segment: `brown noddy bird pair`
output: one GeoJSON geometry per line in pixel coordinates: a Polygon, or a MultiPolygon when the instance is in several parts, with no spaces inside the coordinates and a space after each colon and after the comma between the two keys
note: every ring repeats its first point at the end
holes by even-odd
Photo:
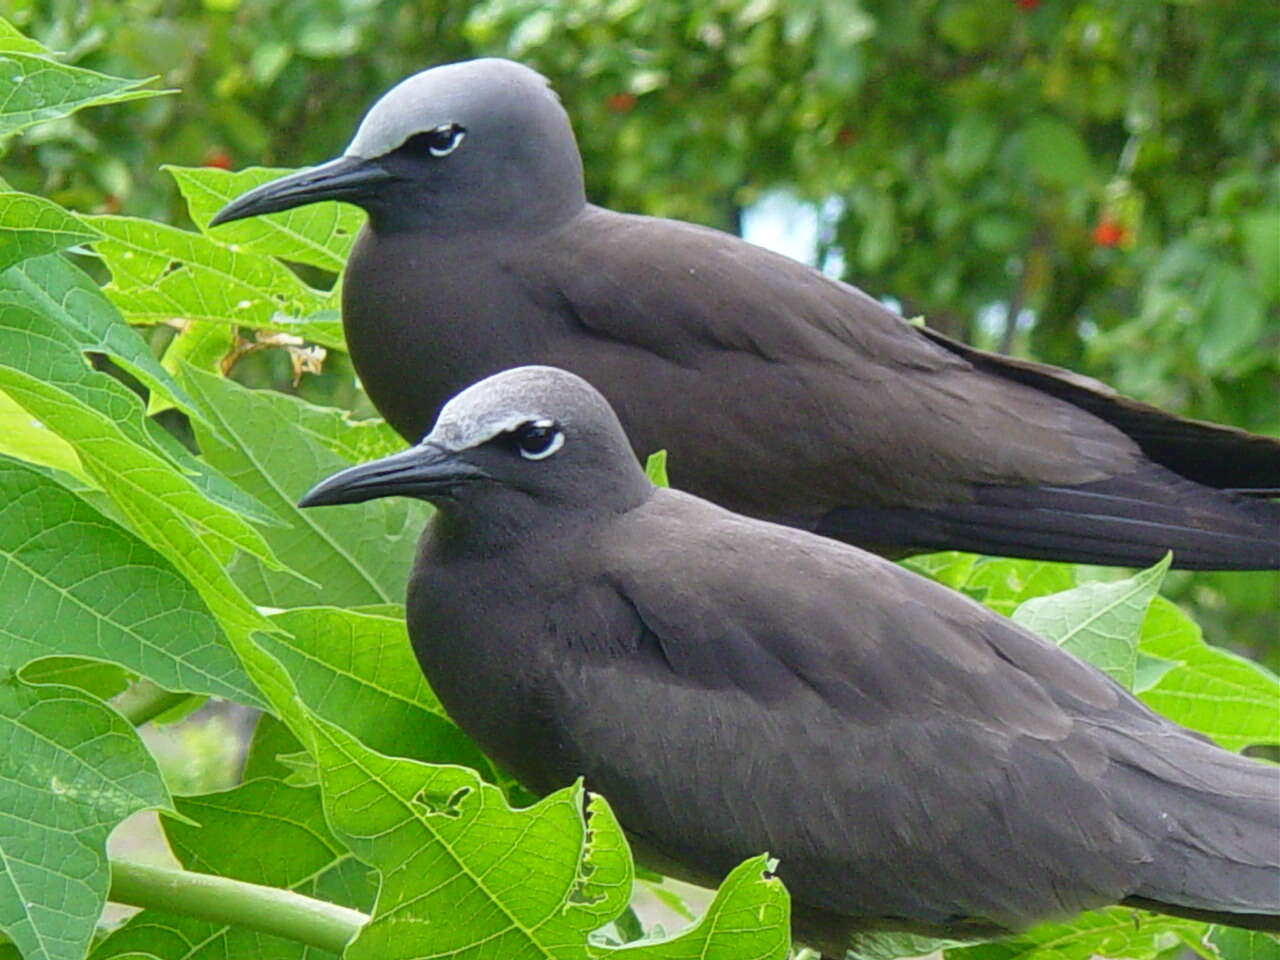
{"type": "Polygon", "coordinates": [[[343,317],[350,354],[374,406],[410,442],[420,439],[448,397],[484,376],[521,364],[542,363],[569,369],[598,385],[618,413],[638,454],[668,449],[674,485],[741,512],[841,539],[892,556],[941,548],[1089,563],[1142,565],[1173,551],[1176,567],[1213,569],[1280,568],[1280,505],[1258,498],[1280,493],[1280,441],[1166,414],[1066,370],[978,351],[926,329],[913,327],[865,293],[730,235],[680,222],[615,213],[586,203],[579,152],[568,119],[543,76],[510,61],[486,59],[438,67],[408,78],[372,106],[342,158],[253,189],[221,210],[214,224],[334,198],[358,205],[369,214],[343,277],[343,317]]]}
{"type": "Polygon", "coordinates": [[[740,516],[687,494],[650,485],[607,401],[579,376],[546,367],[523,367],[490,377],[452,398],[421,445],[344,471],[311,489],[302,506],[351,503],[396,494],[428,499],[439,507],[422,538],[408,593],[408,626],[421,667],[451,716],[487,752],[533,790],[544,794],[578,778],[608,797],[643,862],[677,876],[712,884],[748,856],[769,851],[791,893],[796,938],[839,958],[859,934],[889,929],[960,938],[996,935],[1106,904],[1119,903],[1258,929],[1280,930],[1280,769],[1226,751],[1158,716],[1095,668],[965,597],[871,553],[802,531],[740,516]]]}

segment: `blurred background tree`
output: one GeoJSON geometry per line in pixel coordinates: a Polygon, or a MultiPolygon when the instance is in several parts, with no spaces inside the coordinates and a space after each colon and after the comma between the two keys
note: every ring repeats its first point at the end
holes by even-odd
{"type": "MultiPolygon", "coordinates": [[[[32,130],[10,144],[0,177],[78,210],[126,212],[184,222],[183,208],[161,164],[306,166],[339,153],[369,102],[405,75],[436,63],[479,55],[512,56],[546,73],[562,96],[581,141],[592,200],[609,206],[740,229],[744,212],[778,189],[819,213],[820,244],[812,260],[971,344],[1068,366],[1169,410],[1280,435],[1280,5],[1249,0],[933,0],[911,4],[881,0],[203,0],[9,0],[14,23],[79,65],[122,75],[156,75],[176,96],[92,111],[32,130]]],[[[1170,581],[1212,636],[1280,665],[1280,575],[1182,575],[1170,581]]],[[[340,359],[300,388],[310,398],[348,402],[349,370],[340,359]]],[[[289,364],[264,350],[242,376],[289,388],[289,364]]]]}

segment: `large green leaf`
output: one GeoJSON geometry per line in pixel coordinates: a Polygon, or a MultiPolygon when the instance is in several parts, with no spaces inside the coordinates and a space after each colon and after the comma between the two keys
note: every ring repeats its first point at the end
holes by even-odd
{"type": "Polygon", "coordinates": [[[11,675],[0,681],[0,824],[0,930],[18,946],[26,960],[82,960],[104,904],[110,877],[104,842],[117,824],[139,810],[168,807],[169,796],[155,762],[132,728],[121,716],[89,695],[65,686],[30,686],[11,675]]]}
{"type": "Polygon", "coordinates": [[[790,955],[790,900],[780,881],[770,875],[767,856],[759,856],[743,862],[726,876],[703,916],[690,928],[670,938],[651,943],[637,943],[618,949],[595,948],[591,955],[598,958],[618,957],[622,960],[783,960],[790,955]]]}
{"type": "Polygon", "coordinates": [[[1155,710],[1181,724],[1209,736],[1225,748],[1237,750],[1256,744],[1280,744],[1280,679],[1255,662],[1205,643],[1199,627],[1172,602],[1158,596],[1152,603],[1143,624],[1139,653],[1171,664],[1150,686],[1139,691],[1140,698],[1155,710]]]}
{"type": "Polygon", "coordinates": [[[251,606],[223,568],[234,550],[244,549],[278,567],[268,545],[240,515],[210,500],[187,474],[143,442],[149,437],[141,421],[139,402],[115,380],[88,369],[77,346],[66,333],[24,307],[0,304],[0,388],[69,443],[86,469],[141,538],[165,556],[193,584],[229,634],[271,627],[251,606]]]}
{"type": "Polygon", "coordinates": [[[262,638],[261,645],[286,668],[303,701],[314,714],[335,722],[379,753],[437,763],[457,763],[482,771],[491,782],[496,779],[491,763],[451,721],[426,682],[410,648],[403,615],[393,618],[331,608],[303,608],[275,615],[272,619],[283,630],[278,636],[262,638]]]}
{"type": "Polygon", "coordinates": [[[430,508],[409,499],[378,500],[342,509],[298,509],[295,502],[315,483],[349,464],[317,441],[308,426],[316,422],[313,407],[279,393],[250,390],[223,378],[187,367],[183,381],[212,419],[217,435],[195,428],[207,461],[290,522],[288,526],[264,532],[275,554],[289,558],[295,571],[313,583],[243,563],[236,566],[237,579],[256,602],[275,607],[328,605],[346,606],[402,600],[418,537],[430,508]]]}
{"type": "Polygon", "coordinates": [[[336,293],[313,290],[279,260],[221,244],[208,237],[151,221],[123,217],[97,216],[84,219],[104,236],[95,245],[111,272],[113,281],[106,289],[109,297],[131,321],[154,323],[177,319],[210,321],[284,330],[337,349],[345,344],[335,312],[339,306],[336,293]]]}
{"type": "Polygon", "coordinates": [[[6,92],[0,100],[0,139],[34,124],[60,118],[87,107],[156,96],[168,91],[139,89],[150,80],[128,80],[58,63],[14,41],[11,34],[6,32],[6,50],[0,58],[0,89],[6,92]]]}
{"type": "Polygon", "coordinates": [[[1167,555],[1160,562],[1130,578],[1112,582],[1088,583],[1064,592],[1028,600],[1016,609],[1012,616],[1015,621],[1101,669],[1127,689],[1133,689],[1138,661],[1138,643],[1147,611],[1169,568],[1171,556],[1167,555]]]}
{"type": "Polygon", "coordinates": [[[0,192],[0,271],[29,258],[45,255],[98,238],[97,232],[89,228],[77,217],[50,200],[28,194],[13,192],[0,192]]]}
{"type": "MultiPolygon", "coordinates": [[[[355,420],[350,412],[340,408],[317,406],[280,393],[260,391],[252,395],[264,414],[270,413],[300,432],[307,440],[327,449],[347,464],[367,462],[405,449],[405,441],[382,419],[355,420]]],[[[315,482],[322,477],[314,477],[311,482],[315,482]]]]}
{"type": "MultiPolygon", "coordinates": [[[[224,792],[175,799],[175,808],[192,822],[165,819],[163,826],[172,851],[186,869],[281,888],[367,911],[372,905],[375,893],[367,867],[355,860],[333,836],[324,819],[319,788],[292,788],[277,780],[258,779],[224,792]]],[[[320,960],[333,954],[266,934],[147,909],[108,936],[91,954],[91,960],[107,960],[142,955],[169,960],[320,960]]]]}
{"type": "Polygon", "coordinates": [[[0,456],[0,668],[15,669],[52,651],[116,663],[171,690],[211,694],[259,705],[260,701],[199,595],[162,556],[42,473],[18,461],[0,456]]]}
{"type": "Polygon", "coordinates": [[[96,411],[112,425],[108,432],[138,448],[160,456],[200,495],[190,503],[195,515],[216,537],[225,535],[232,544],[271,561],[264,542],[244,518],[273,523],[272,513],[193,456],[172,436],[146,417],[138,397],[112,376],[94,370],[84,358],[85,342],[73,329],[52,323],[44,312],[22,294],[13,295],[0,288],[0,368],[8,368],[14,378],[35,378],[40,381],[37,394],[58,398],[35,409],[12,387],[9,394],[46,425],[69,441],[62,428],[70,422],[71,407],[96,411]]]}
{"type": "MultiPolygon", "coordinates": [[[[524,811],[510,808],[500,790],[466,769],[383,756],[367,747],[341,727],[309,712],[283,666],[251,639],[234,638],[237,650],[255,682],[316,761],[328,824],[341,842],[382,877],[373,917],[344,953],[344,960],[438,957],[473,958],[588,958],[613,954],[587,941],[588,935],[619,915],[630,900],[633,866],[622,832],[605,799],[585,792],[579,784],[559,790],[524,811]]],[[[779,880],[766,875],[763,856],[736,870],[702,925],[662,945],[644,944],[643,960],[671,960],[694,957],[719,960],[783,960],[789,947],[789,899],[779,880]]]]}
{"type": "MultiPolygon", "coordinates": [[[[341,272],[365,216],[357,207],[333,202],[306,205],[278,213],[251,218],[216,227],[216,237],[221,241],[251,252],[308,264],[334,272],[341,272]]],[[[174,177],[187,203],[191,217],[202,231],[208,232],[208,223],[223,206],[250,189],[293,172],[288,169],[252,168],[235,173],[208,167],[190,168],[166,167],[174,177]]]]}
{"type": "Polygon", "coordinates": [[[168,372],[158,362],[137,331],[130,327],[89,276],[61,255],[49,255],[30,259],[0,274],[0,302],[27,306],[61,325],[85,351],[103,353],[141,380],[150,391],[157,392],[194,418],[201,416],[168,372]]]}
{"type": "Polygon", "coordinates": [[[501,792],[466,770],[382,757],[366,748],[339,727],[316,718],[312,740],[331,826],[358,857],[376,868],[383,879],[372,918],[343,954],[347,960],[435,957],[583,958],[631,954],[651,960],[686,957],[744,960],[782,960],[789,948],[789,910],[780,881],[766,875],[763,856],[741,866],[730,878],[713,915],[673,943],[644,945],[615,951],[588,943],[588,935],[619,915],[629,901],[634,874],[623,834],[603,797],[585,794],[580,784],[555,792],[525,811],[511,810],[501,792]],[[447,918],[467,916],[467,923],[449,923],[447,918]]]}

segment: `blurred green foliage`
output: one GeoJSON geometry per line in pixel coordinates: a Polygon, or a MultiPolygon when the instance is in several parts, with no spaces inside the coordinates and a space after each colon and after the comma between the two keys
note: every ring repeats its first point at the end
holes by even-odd
{"type": "MultiPolygon", "coordinates": [[[[969,342],[1068,366],[1167,409],[1276,435],[1280,429],[1280,5],[1249,0],[948,0],[906,4],[880,0],[722,0],[706,3],[625,0],[123,0],[10,0],[9,17],[75,64],[125,76],[155,75],[177,95],[96,110],[33,128],[10,142],[0,173],[17,187],[82,211],[130,213],[182,223],[186,210],[160,165],[307,165],[339,153],[369,102],[405,75],[436,63],[478,55],[512,56],[545,72],[560,92],[580,136],[592,199],[616,208],[691,219],[733,229],[740,210],[769,189],[784,188],[833,212],[825,243],[842,258],[846,278],[969,342]]],[[[1172,578],[1208,621],[1255,653],[1280,635],[1280,576],[1260,574],[1172,578]]],[[[347,358],[336,353],[325,378],[304,377],[303,394],[322,402],[356,403],[347,358]]],[[[287,385],[294,369],[282,350],[246,354],[236,378],[287,385]]]]}

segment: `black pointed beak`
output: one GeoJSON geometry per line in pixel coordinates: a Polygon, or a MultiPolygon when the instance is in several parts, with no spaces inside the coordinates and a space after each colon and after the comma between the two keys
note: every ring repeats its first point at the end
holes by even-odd
{"type": "Polygon", "coordinates": [[[447,495],[460,484],[488,477],[483,470],[460,459],[460,454],[433,444],[421,444],[410,449],[378,460],[348,468],[317,484],[299,500],[299,507],[352,504],[385,497],[399,495],[428,499],[447,495]]]}
{"type": "Polygon", "coordinates": [[[224,207],[210,220],[210,227],[249,217],[286,210],[324,200],[355,200],[377,185],[395,179],[395,175],[387,171],[375,161],[356,157],[344,156],[315,167],[300,171],[262,185],[247,192],[224,207]]]}

